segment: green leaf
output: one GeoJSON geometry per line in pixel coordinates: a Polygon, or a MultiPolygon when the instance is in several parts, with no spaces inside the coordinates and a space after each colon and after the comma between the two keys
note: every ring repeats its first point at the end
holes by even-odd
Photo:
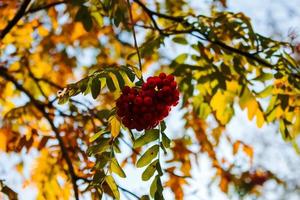
{"type": "Polygon", "coordinates": [[[142,78],[142,74],[141,70],[134,66],[130,66],[134,72],[136,76],[140,79],[142,78]]]}
{"type": "Polygon", "coordinates": [[[165,148],[169,148],[171,143],[171,140],[168,138],[166,134],[162,132],[162,143],[165,148]]]}
{"type": "Polygon", "coordinates": [[[101,83],[98,77],[97,77],[92,80],[91,89],[92,96],[95,100],[100,93],[101,89],[101,83]]]}
{"type": "Polygon", "coordinates": [[[115,71],[113,72],[117,79],[119,87],[121,90],[124,88],[125,84],[125,82],[121,74],[119,73],[121,72],[115,71]]]}
{"type": "Polygon", "coordinates": [[[269,73],[262,73],[262,74],[252,80],[260,81],[264,81],[272,79],[274,76],[273,74],[269,73]]]}
{"type": "Polygon", "coordinates": [[[102,11],[98,10],[97,6],[93,5],[91,7],[92,13],[91,11],[91,16],[94,18],[97,23],[99,27],[102,27],[104,23],[103,16],[102,18],[101,12],[102,11]]]}
{"type": "Polygon", "coordinates": [[[135,79],[135,74],[130,70],[132,69],[127,68],[129,67],[123,66],[121,67],[128,77],[131,82],[133,82],[135,79]]]}
{"type": "Polygon", "coordinates": [[[108,89],[112,92],[113,92],[117,89],[116,88],[111,77],[108,75],[106,77],[106,81],[108,89]]]}
{"type": "Polygon", "coordinates": [[[155,38],[156,37],[152,37],[148,39],[142,46],[140,50],[141,56],[144,57],[149,55],[153,55],[157,49],[159,49],[161,44],[162,44],[164,40],[163,41],[163,37],[159,37],[155,38]]]}
{"type": "Polygon", "coordinates": [[[154,161],[149,165],[148,166],[144,171],[142,174],[142,180],[145,181],[149,180],[154,174],[156,170],[156,166],[159,160],[158,159],[154,161]]]}
{"type": "Polygon", "coordinates": [[[115,153],[121,153],[122,152],[118,145],[119,144],[113,143],[113,149],[115,153]]]}
{"type": "Polygon", "coordinates": [[[161,128],[161,132],[165,131],[166,129],[166,125],[164,121],[161,121],[160,124],[161,128]]]}
{"type": "Polygon", "coordinates": [[[96,173],[99,169],[101,170],[105,167],[110,160],[111,158],[110,159],[111,155],[111,152],[105,152],[97,156],[97,160],[95,166],[92,168],[96,169],[96,173]]]}
{"type": "Polygon", "coordinates": [[[155,196],[155,200],[163,200],[164,199],[163,195],[162,191],[163,193],[163,187],[159,176],[157,179],[157,186],[156,184],[157,188],[157,189],[154,196],[155,196]]]}
{"type": "Polygon", "coordinates": [[[117,158],[112,158],[110,166],[111,171],[115,173],[120,176],[120,177],[125,178],[126,176],[123,170],[116,159],[117,158]]]}
{"type": "Polygon", "coordinates": [[[150,194],[152,198],[153,198],[157,190],[157,179],[159,179],[159,175],[155,176],[155,177],[151,184],[150,189],[150,194]]]}
{"type": "Polygon", "coordinates": [[[203,119],[206,119],[211,112],[212,112],[210,107],[208,103],[201,103],[199,109],[199,117],[203,119]]]}
{"type": "Polygon", "coordinates": [[[160,177],[161,175],[162,177],[163,173],[161,166],[159,162],[157,162],[156,165],[156,169],[160,177]]]}
{"type": "Polygon", "coordinates": [[[80,6],[86,1],[84,0],[71,0],[71,4],[75,5],[76,6],[80,6]]]}
{"type": "Polygon", "coordinates": [[[137,148],[156,140],[159,138],[159,130],[157,129],[152,129],[150,130],[146,130],[144,135],[143,135],[134,141],[133,148],[137,148]]]}
{"type": "Polygon", "coordinates": [[[155,157],[157,157],[159,150],[159,145],[155,145],[151,147],[138,159],[137,164],[136,164],[138,168],[144,167],[145,166],[151,162],[155,157]]]}
{"type": "Polygon", "coordinates": [[[273,90],[273,85],[270,85],[263,90],[258,93],[257,94],[256,96],[260,98],[264,98],[267,97],[271,95],[273,90]]]}
{"type": "Polygon", "coordinates": [[[115,198],[115,199],[119,200],[120,199],[120,195],[117,184],[116,183],[114,179],[111,175],[107,176],[106,176],[105,180],[108,185],[110,188],[115,198]]]}
{"type": "Polygon", "coordinates": [[[110,146],[110,139],[108,138],[101,138],[101,140],[97,143],[99,144],[94,145],[89,147],[87,151],[87,154],[90,156],[94,154],[100,154],[106,151],[110,146]]]}
{"type": "Polygon", "coordinates": [[[58,104],[61,105],[66,103],[67,101],[68,103],[69,97],[68,96],[64,96],[60,98],[59,99],[58,104]]]}
{"type": "Polygon", "coordinates": [[[182,64],[180,63],[184,63],[188,57],[188,54],[184,53],[179,55],[175,58],[175,60],[176,62],[182,64]]]}
{"type": "Polygon", "coordinates": [[[83,25],[86,31],[90,31],[92,29],[93,23],[92,18],[87,7],[85,6],[81,6],[79,10],[77,12],[75,17],[75,21],[80,21],[83,25]]]}
{"type": "Polygon", "coordinates": [[[93,142],[101,136],[102,134],[107,133],[109,132],[105,130],[101,130],[96,133],[91,137],[90,136],[89,142],[93,142]]]}
{"type": "Polygon", "coordinates": [[[281,107],[284,111],[288,105],[289,96],[287,95],[279,94],[278,97],[281,101],[281,107]]]}
{"type": "Polygon", "coordinates": [[[82,79],[79,84],[80,89],[81,93],[83,93],[87,90],[88,86],[89,78],[84,78],[86,79],[82,79]]]}
{"type": "Polygon", "coordinates": [[[150,200],[149,196],[148,195],[144,195],[139,199],[142,200],[150,200]]]}
{"type": "Polygon", "coordinates": [[[283,74],[280,72],[276,72],[278,73],[274,74],[274,77],[277,79],[279,79],[283,77],[283,74]]]}
{"type": "Polygon", "coordinates": [[[183,37],[175,37],[171,40],[173,40],[173,42],[184,45],[188,44],[188,41],[183,37]]]}

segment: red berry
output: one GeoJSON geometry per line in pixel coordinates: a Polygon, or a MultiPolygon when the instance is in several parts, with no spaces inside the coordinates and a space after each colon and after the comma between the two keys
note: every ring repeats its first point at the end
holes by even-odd
{"type": "Polygon", "coordinates": [[[167,86],[170,85],[171,81],[167,79],[164,79],[163,81],[163,85],[167,86]]]}
{"type": "Polygon", "coordinates": [[[144,105],[141,109],[142,112],[146,112],[147,111],[147,107],[145,106],[144,105]]]}
{"type": "Polygon", "coordinates": [[[122,91],[123,94],[128,94],[130,91],[130,87],[129,86],[125,86],[122,91]]]}
{"type": "Polygon", "coordinates": [[[142,90],[144,90],[148,89],[148,83],[143,83],[142,86],[142,90]]]}
{"type": "Polygon", "coordinates": [[[174,80],[173,83],[172,81],[170,85],[172,89],[176,89],[177,85],[177,84],[174,80]]]}
{"type": "Polygon", "coordinates": [[[142,98],[138,96],[137,98],[136,96],[134,103],[137,105],[141,105],[143,103],[143,99],[142,98]]]}
{"type": "Polygon", "coordinates": [[[179,92],[177,89],[177,84],[174,80],[174,75],[168,75],[168,76],[164,73],[160,73],[159,76],[155,76],[147,78],[147,82],[143,83],[142,88],[129,88],[127,85],[123,88],[121,96],[117,99],[116,104],[117,110],[117,114],[121,119],[122,122],[126,127],[140,131],[144,129],[151,129],[158,125],[160,121],[168,115],[170,110],[171,110],[171,106],[174,106],[178,104],[179,96],[179,92]]]}
{"type": "Polygon", "coordinates": [[[172,75],[168,75],[167,78],[167,80],[171,81],[170,82],[174,81],[174,76],[172,75]]]}
{"type": "Polygon", "coordinates": [[[171,92],[171,88],[169,86],[165,86],[162,88],[162,92],[167,93],[167,94],[171,92]]]}
{"type": "Polygon", "coordinates": [[[152,116],[150,113],[148,113],[144,115],[144,120],[148,121],[151,120],[152,116]]]}
{"type": "Polygon", "coordinates": [[[169,104],[173,104],[172,103],[173,100],[171,96],[170,96],[166,98],[166,102],[169,104]]]}
{"type": "Polygon", "coordinates": [[[128,96],[129,100],[130,101],[134,101],[135,100],[135,96],[132,94],[131,94],[128,96]]]}
{"type": "Polygon", "coordinates": [[[134,106],[133,108],[133,112],[136,113],[138,113],[140,110],[138,106],[134,106]]]}
{"type": "Polygon", "coordinates": [[[163,98],[164,97],[164,93],[160,92],[158,92],[157,95],[159,98],[163,98]]]}
{"type": "Polygon", "coordinates": [[[164,108],[165,107],[161,104],[157,104],[156,107],[158,111],[162,111],[164,108]]]}
{"type": "Polygon", "coordinates": [[[150,79],[152,80],[147,81],[148,87],[150,89],[152,89],[156,87],[156,83],[154,79],[150,79]]]}
{"type": "Polygon", "coordinates": [[[147,97],[144,98],[144,104],[147,105],[151,105],[152,103],[152,98],[147,96],[147,97]]]}
{"type": "Polygon", "coordinates": [[[166,74],[162,72],[162,73],[159,74],[159,78],[164,79],[166,78],[166,74]]]}
{"type": "Polygon", "coordinates": [[[153,90],[149,90],[145,91],[145,96],[154,97],[155,93],[153,90]]]}

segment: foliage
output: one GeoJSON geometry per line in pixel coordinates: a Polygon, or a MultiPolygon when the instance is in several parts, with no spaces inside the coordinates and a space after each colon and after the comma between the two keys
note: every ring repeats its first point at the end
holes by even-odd
{"type": "Polygon", "coordinates": [[[196,165],[192,160],[200,154],[207,154],[215,171],[214,181],[218,183],[221,191],[229,194],[232,187],[241,196],[255,194],[259,195],[259,189],[267,180],[275,180],[277,184],[287,185],[270,171],[253,167],[252,161],[255,149],[241,141],[233,141],[224,135],[228,124],[235,114],[235,106],[246,109],[249,120],[255,119],[258,128],[268,124],[278,124],[283,139],[293,144],[298,152],[296,140],[300,132],[300,79],[299,62],[293,58],[291,44],[274,40],[256,33],[249,18],[242,13],[221,12],[214,9],[220,5],[226,7],[226,0],[214,1],[210,16],[198,15],[196,10],[184,1],[153,1],[149,2],[137,0],[131,2],[123,0],[88,0],[56,1],[52,0],[34,1],[27,0],[15,1],[0,0],[0,89],[0,116],[2,120],[0,132],[0,149],[8,153],[15,152],[19,154],[25,150],[37,149],[40,153],[29,181],[37,185],[39,199],[68,199],[71,195],[78,199],[80,194],[89,193],[95,200],[106,194],[120,200],[121,192],[128,193],[137,198],[146,199],[164,199],[164,188],[170,188],[176,199],[184,199],[185,195],[184,188],[193,176],[191,170],[196,165]],[[182,98],[180,107],[185,113],[183,117],[187,131],[183,131],[175,137],[165,128],[169,126],[163,120],[157,128],[140,132],[129,130],[121,124],[116,114],[115,102],[124,86],[141,86],[144,80],[143,76],[149,67],[160,65],[156,73],[163,71],[173,74],[177,79],[182,98]],[[138,196],[124,188],[118,182],[116,176],[127,178],[124,166],[130,164],[137,168],[143,168],[142,181],[149,181],[149,190],[138,196]],[[233,157],[242,152],[249,157],[250,170],[237,172],[238,166],[217,156],[217,150],[221,140],[227,140],[231,145],[233,157]],[[181,49],[180,53],[170,60],[165,50],[172,44],[181,49]],[[118,154],[122,154],[128,145],[132,153],[124,160],[120,160],[118,154]],[[93,56],[85,57],[85,52],[93,52],[93,56]],[[131,44],[137,43],[136,36],[140,47],[131,44]],[[58,182],[62,178],[63,184],[58,182]]]}

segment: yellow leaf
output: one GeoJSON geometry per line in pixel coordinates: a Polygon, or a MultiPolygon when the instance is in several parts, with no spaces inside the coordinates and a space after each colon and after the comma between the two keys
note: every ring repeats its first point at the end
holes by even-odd
{"type": "Polygon", "coordinates": [[[120,131],[120,126],[121,126],[120,122],[115,115],[109,118],[111,119],[109,120],[110,122],[111,135],[114,137],[117,137],[119,135],[120,131]]]}
{"type": "Polygon", "coordinates": [[[243,147],[243,151],[247,154],[250,159],[251,163],[253,162],[253,153],[254,155],[253,149],[249,146],[244,144],[243,147]]]}
{"type": "Polygon", "coordinates": [[[219,186],[221,190],[225,193],[229,192],[228,191],[228,187],[229,181],[227,178],[228,177],[222,176],[221,179],[219,186]]]}
{"type": "Polygon", "coordinates": [[[234,143],[233,148],[233,155],[235,155],[238,151],[241,143],[242,142],[238,141],[234,143]]]}
{"type": "Polygon", "coordinates": [[[115,199],[119,200],[120,199],[120,195],[117,184],[116,183],[114,179],[111,175],[107,176],[106,175],[105,180],[106,182],[110,188],[115,198],[115,199]]]}
{"type": "Polygon", "coordinates": [[[261,128],[263,126],[264,122],[265,121],[264,116],[262,112],[257,112],[256,117],[256,122],[258,127],[261,128]]]}
{"type": "Polygon", "coordinates": [[[247,87],[246,87],[243,92],[242,96],[239,101],[239,102],[241,109],[243,109],[247,108],[248,112],[248,119],[251,120],[256,116],[256,123],[258,127],[262,127],[265,121],[264,115],[259,104],[256,100],[256,99],[247,87]]]}
{"type": "Polygon", "coordinates": [[[212,98],[210,103],[214,111],[216,111],[216,117],[223,125],[227,123],[231,118],[233,114],[233,111],[231,106],[229,105],[232,103],[233,99],[231,95],[227,92],[221,92],[221,90],[218,90],[217,92],[212,98]]]}
{"type": "Polygon", "coordinates": [[[5,151],[6,151],[6,146],[7,138],[5,133],[1,128],[0,130],[0,150],[5,151]]]}
{"type": "Polygon", "coordinates": [[[140,80],[142,76],[142,72],[136,67],[130,65],[130,66],[134,72],[136,76],[137,76],[140,80]]]}
{"type": "Polygon", "coordinates": [[[43,26],[39,26],[38,31],[39,35],[43,37],[48,35],[49,31],[44,27],[43,26]]]}

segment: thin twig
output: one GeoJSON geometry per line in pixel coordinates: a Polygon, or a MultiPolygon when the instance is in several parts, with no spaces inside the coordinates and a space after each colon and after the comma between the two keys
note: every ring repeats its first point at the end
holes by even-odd
{"type": "Polygon", "coordinates": [[[124,192],[125,192],[133,196],[134,197],[139,200],[141,198],[132,192],[118,185],[118,188],[124,192]]]}
{"type": "Polygon", "coordinates": [[[142,71],[142,65],[141,58],[138,45],[137,42],[135,30],[133,23],[133,17],[132,12],[131,5],[129,0],[127,0],[128,8],[131,22],[132,26],[131,26],[133,34],[134,42],[135,47],[137,52],[138,57],[139,65],[140,70],[142,71]]]}

